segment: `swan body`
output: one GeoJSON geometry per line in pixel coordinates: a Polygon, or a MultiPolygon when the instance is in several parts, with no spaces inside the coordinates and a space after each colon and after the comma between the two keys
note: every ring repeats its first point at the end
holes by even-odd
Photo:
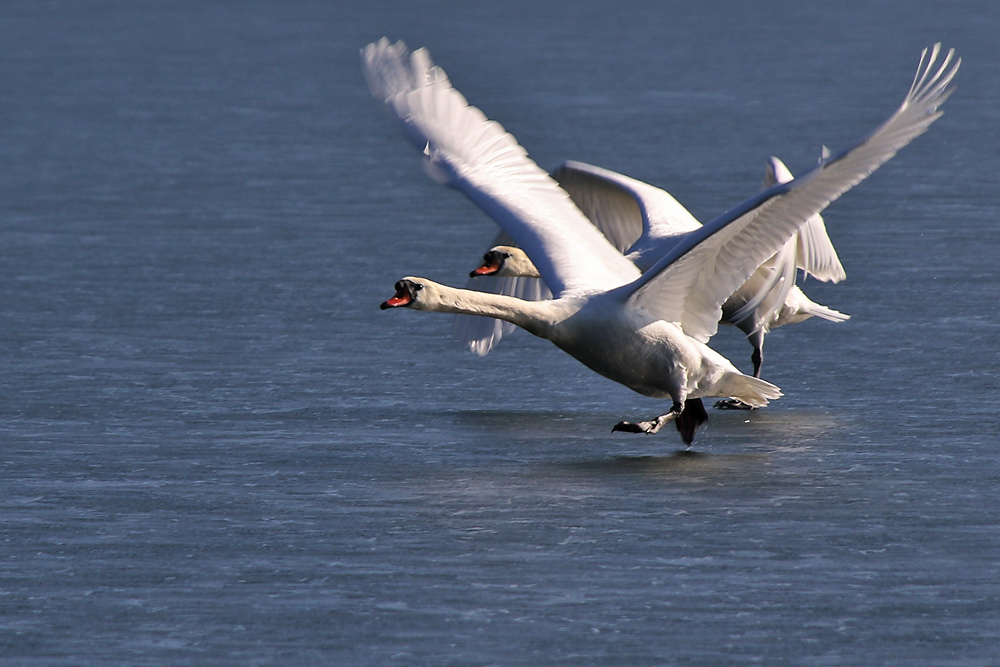
{"type": "Polygon", "coordinates": [[[618,424],[615,429],[652,433],[674,420],[688,445],[706,417],[700,396],[738,396],[760,406],[781,394],[771,383],[745,375],[705,344],[716,331],[723,302],[763,264],[783,247],[808,220],[890,158],[941,115],[937,109],[950,93],[948,86],[960,64],[950,51],[938,65],[939,45],[923,53],[917,75],[902,105],[890,118],[852,148],[829,156],[800,178],[769,188],[688,234],[643,273],[591,223],[559,185],[532,161],[513,137],[465,100],[423,48],[410,54],[404,43],[383,39],[362,50],[363,69],[372,92],[401,123],[406,134],[423,155],[429,173],[440,182],[457,189],[488,213],[529,257],[554,298],[538,302],[447,287],[423,278],[411,277],[396,282],[396,295],[382,304],[382,309],[401,307],[499,318],[548,339],[596,372],[644,394],[671,398],[671,411],[650,421],[618,424]]]}

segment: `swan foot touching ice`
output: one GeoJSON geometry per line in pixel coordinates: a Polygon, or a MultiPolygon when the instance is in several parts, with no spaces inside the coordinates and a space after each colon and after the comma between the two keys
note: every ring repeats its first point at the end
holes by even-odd
{"type": "Polygon", "coordinates": [[[655,434],[664,426],[670,422],[674,422],[685,444],[689,447],[693,441],[694,435],[699,426],[708,421],[708,416],[701,398],[686,399],[683,405],[675,402],[669,412],[652,420],[634,423],[626,421],[621,421],[612,428],[612,432],[619,431],[623,432],[655,434]]]}

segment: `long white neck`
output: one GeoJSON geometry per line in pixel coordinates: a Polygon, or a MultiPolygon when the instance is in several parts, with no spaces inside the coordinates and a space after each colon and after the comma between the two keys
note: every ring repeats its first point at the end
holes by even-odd
{"type": "Polygon", "coordinates": [[[524,329],[537,336],[551,338],[553,326],[575,311],[570,305],[560,301],[528,301],[508,296],[454,288],[421,278],[411,279],[424,285],[412,307],[416,309],[450,313],[484,316],[504,320],[524,329]]]}

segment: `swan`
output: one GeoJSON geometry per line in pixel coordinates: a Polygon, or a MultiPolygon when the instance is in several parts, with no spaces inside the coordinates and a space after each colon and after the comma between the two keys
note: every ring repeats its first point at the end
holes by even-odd
{"type": "Polygon", "coordinates": [[[653,433],[673,421],[688,447],[707,415],[700,398],[708,396],[734,397],[756,407],[783,395],[775,385],[743,373],[706,344],[717,328],[723,302],[764,262],[776,253],[808,219],[863,179],[924,131],[942,114],[937,110],[953,90],[949,86],[961,62],[950,49],[938,66],[941,45],[924,50],[910,91],[892,116],[851,148],[828,156],[806,174],[753,196],[689,234],[643,273],[600,233],[550,176],[538,167],[510,134],[462,97],[423,48],[410,53],[404,43],[383,39],[362,49],[362,68],[372,92],[401,123],[407,136],[422,153],[428,173],[437,181],[457,189],[488,213],[531,259],[554,298],[537,302],[452,287],[411,275],[395,282],[395,295],[381,304],[382,310],[402,308],[484,316],[502,319],[550,341],[592,370],[643,395],[671,400],[669,412],[647,421],[617,423],[612,430],[653,433]]]}
{"type": "MultiPolygon", "coordinates": [[[[551,175],[596,226],[644,272],[686,235],[702,225],[666,191],[624,175],[581,162],[567,161],[551,175]]],[[[766,262],[723,303],[721,323],[736,326],[742,330],[753,347],[751,358],[754,376],[760,378],[763,358],[762,349],[765,335],[773,328],[817,316],[835,322],[845,321],[849,316],[811,301],[795,284],[796,268],[825,281],[840,282],[846,274],[826,231],[822,216],[813,215],[782,249],[766,262]]],[[[484,254],[482,264],[470,273],[470,277],[492,276],[503,282],[486,285],[488,291],[532,298],[546,291],[540,287],[533,293],[526,288],[526,278],[539,278],[538,272],[522,249],[507,245],[496,245],[484,254]]],[[[468,316],[457,316],[454,334],[480,356],[487,354],[510,329],[492,320],[468,316]]],[[[772,156],[767,161],[764,189],[793,180],[792,174],[781,160],[772,156]]],[[[721,401],[716,407],[739,408],[746,407],[734,401],[721,401]]]]}

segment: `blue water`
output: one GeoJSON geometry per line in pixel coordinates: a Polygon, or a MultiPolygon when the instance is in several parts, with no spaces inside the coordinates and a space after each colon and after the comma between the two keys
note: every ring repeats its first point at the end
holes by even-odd
{"type": "MultiPolygon", "coordinates": [[[[991,665],[1000,663],[1000,459],[997,455],[1000,293],[998,222],[1000,9],[990,2],[835,3],[586,3],[56,2],[0,4],[0,661],[5,665],[164,664],[598,664],[991,665]],[[703,220],[756,192],[771,153],[799,172],[813,164],[822,144],[844,147],[889,115],[905,94],[921,48],[941,39],[966,59],[942,120],[876,174],[826,211],[827,224],[850,278],[840,285],[804,284],[812,299],[852,315],[847,323],[810,322],[777,330],[766,340],[764,372],[787,396],[755,413],[714,412],[689,457],[672,428],[652,437],[609,433],[615,421],[656,415],[665,406],[602,379],[543,341],[519,332],[482,360],[452,342],[448,316],[377,309],[403,274],[460,285],[495,229],[472,204],[426,179],[417,157],[370,97],[358,68],[357,49],[383,35],[426,46],[468,98],[507,126],[545,169],[571,157],[612,168],[666,187],[703,220]]],[[[751,350],[735,329],[725,329],[712,344],[746,370],[751,350]]]]}

